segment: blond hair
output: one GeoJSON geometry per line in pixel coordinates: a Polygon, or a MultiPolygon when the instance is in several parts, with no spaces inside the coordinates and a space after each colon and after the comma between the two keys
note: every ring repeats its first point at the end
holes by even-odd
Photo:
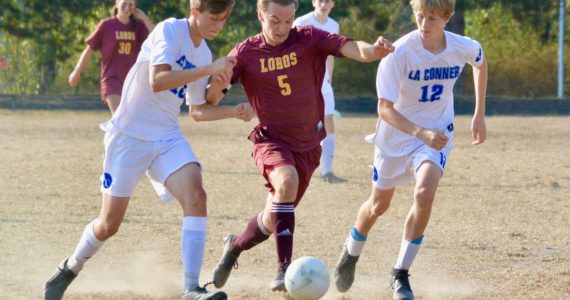
{"type": "Polygon", "coordinates": [[[439,13],[442,17],[446,18],[450,18],[454,11],[454,7],[457,0],[410,0],[410,5],[415,13],[420,10],[425,11],[433,11],[439,13]]]}
{"type": "Polygon", "coordinates": [[[257,3],[257,10],[260,11],[266,11],[270,3],[274,3],[278,4],[282,6],[288,6],[292,4],[296,5],[294,6],[296,11],[299,5],[297,0],[258,0],[257,3]]]}

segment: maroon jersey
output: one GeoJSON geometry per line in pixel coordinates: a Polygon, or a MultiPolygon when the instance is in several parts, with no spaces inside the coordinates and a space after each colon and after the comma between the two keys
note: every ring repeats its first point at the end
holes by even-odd
{"type": "Polygon", "coordinates": [[[256,35],[237,45],[230,54],[237,57],[237,61],[231,83],[241,82],[250,102],[260,121],[258,128],[263,134],[273,139],[279,139],[286,143],[292,151],[303,152],[316,148],[326,135],[323,124],[324,114],[324,101],[321,91],[326,65],[326,60],[329,55],[341,56],[340,49],[350,38],[320,30],[310,26],[292,28],[286,41],[281,45],[274,47],[267,44],[264,37],[261,33],[256,35]]]}
{"type": "Polygon", "coordinates": [[[133,22],[132,20],[127,24],[123,24],[115,17],[111,17],[100,22],[95,31],[85,40],[90,48],[96,51],[100,50],[102,55],[101,64],[101,83],[105,82],[108,78],[115,77],[124,82],[127,74],[131,67],[135,63],[143,42],[147,38],[149,31],[142,21],[133,22]]]}

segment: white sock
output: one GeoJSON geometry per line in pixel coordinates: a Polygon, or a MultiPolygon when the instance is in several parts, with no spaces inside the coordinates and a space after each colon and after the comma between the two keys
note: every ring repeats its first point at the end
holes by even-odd
{"type": "Polygon", "coordinates": [[[86,261],[94,255],[100,248],[104,242],[99,240],[95,237],[94,230],[94,225],[99,223],[99,219],[95,219],[85,227],[85,229],[75,250],[69,258],[67,262],[67,266],[71,271],[77,275],[83,267],[86,261]]]}
{"type": "Polygon", "coordinates": [[[207,217],[195,217],[189,216],[183,218],[182,238],[181,243],[184,274],[184,291],[191,291],[199,285],[199,279],[204,253],[207,228],[207,217]]]}
{"type": "Polygon", "coordinates": [[[361,253],[366,242],[367,238],[361,235],[357,231],[354,227],[352,227],[346,242],[346,246],[348,253],[352,256],[360,256],[361,253]]]}
{"type": "Polygon", "coordinates": [[[336,138],[336,134],[330,133],[322,140],[321,144],[322,148],[321,163],[321,175],[324,175],[328,173],[332,172],[333,166],[333,161],[335,152],[336,138]]]}
{"type": "Polygon", "coordinates": [[[408,241],[404,239],[402,241],[400,250],[398,258],[394,268],[397,269],[409,270],[418,252],[421,245],[423,239],[423,235],[418,238],[411,241],[408,241]]]}

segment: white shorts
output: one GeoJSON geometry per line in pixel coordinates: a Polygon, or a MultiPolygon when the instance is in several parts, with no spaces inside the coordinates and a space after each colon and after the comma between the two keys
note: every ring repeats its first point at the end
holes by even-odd
{"type": "Polygon", "coordinates": [[[155,190],[163,201],[168,202],[174,199],[164,185],[167,178],[186,164],[193,162],[199,164],[188,142],[181,136],[173,139],[161,141],[143,141],[119,132],[107,131],[104,138],[105,156],[103,168],[101,192],[115,197],[130,197],[142,175],[146,172],[155,190]]]}
{"type": "Polygon", "coordinates": [[[383,190],[387,190],[407,182],[414,178],[418,169],[424,161],[430,161],[440,167],[443,175],[448,157],[453,147],[451,138],[447,145],[440,151],[434,149],[426,145],[421,146],[410,154],[398,157],[394,157],[382,154],[380,149],[375,145],[373,173],[373,185],[377,188],[383,190]]]}

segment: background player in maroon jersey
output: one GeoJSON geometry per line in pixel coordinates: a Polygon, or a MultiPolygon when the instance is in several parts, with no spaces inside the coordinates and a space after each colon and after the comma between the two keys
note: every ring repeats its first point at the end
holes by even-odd
{"type": "Polygon", "coordinates": [[[309,184],[313,171],[318,167],[321,153],[320,141],[326,136],[323,124],[324,114],[324,103],[321,91],[328,56],[346,57],[363,62],[371,62],[386,56],[394,49],[388,41],[379,37],[373,45],[360,41],[356,42],[347,37],[330,33],[311,27],[292,27],[298,4],[297,0],[257,0],[258,17],[262,26],[262,32],[237,45],[229,55],[238,58],[230,83],[241,82],[259,122],[248,138],[254,143],[252,155],[259,170],[266,179],[269,192],[264,211],[252,218],[242,233],[238,236],[231,234],[225,238],[222,257],[213,273],[216,288],[224,285],[240,253],[268,239],[271,233],[275,233],[278,261],[278,271],[276,279],[272,281],[270,286],[272,290],[285,291],[284,274],[292,259],[293,237],[295,223],[294,210],[309,184]]]}
{"type": "Polygon", "coordinates": [[[69,76],[69,83],[73,88],[79,84],[81,73],[86,67],[91,57],[95,51],[100,50],[102,55],[101,64],[101,93],[102,101],[107,103],[112,114],[114,113],[120,102],[122,87],[127,74],[131,67],[135,63],[142,44],[147,37],[149,33],[153,28],[153,24],[143,11],[137,8],[135,0],[116,0],[114,11],[114,16],[101,21],[94,32],[87,38],[86,42],[88,46],[84,50],[73,72],[69,76]]]}

